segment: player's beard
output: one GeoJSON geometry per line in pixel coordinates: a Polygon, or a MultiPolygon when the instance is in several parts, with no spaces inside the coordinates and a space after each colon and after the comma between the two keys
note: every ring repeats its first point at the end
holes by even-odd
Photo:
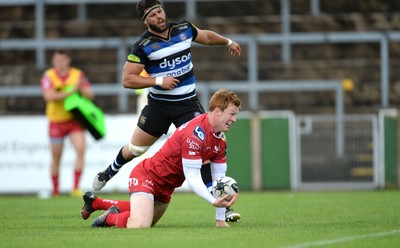
{"type": "Polygon", "coordinates": [[[149,28],[154,31],[158,33],[162,33],[168,29],[168,21],[166,17],[165,20],[165,28],[161,28],[160,26],[153,24],[148,24],[149,28]]]}

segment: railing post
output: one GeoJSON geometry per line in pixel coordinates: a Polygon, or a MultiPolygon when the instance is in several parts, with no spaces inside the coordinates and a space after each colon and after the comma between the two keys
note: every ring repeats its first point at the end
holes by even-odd
{"type": "Polygon", "coordinates": [[[380,42],[380,54],[381,66],[380,70],[381,78],[381,106],[386,109],[389,105],[389,98],[388,94],[389,90],[389,56],[388,39],[387,35],[383,34],[382,35],[380,42]]]}
{"type": "Polygon", "coordinates": [[[248,44],[248,65],[249,71],[248,75],[249,87],[249,105],[251,110],[254,111],[258,110],[258,93],[256,89],[257,84],[259,84],[258,67],[258,46],[256,41],[254,38],[250,38],[248,44]]]}
{"type": "Polygon", "coordinates": [[[291,30],[290,15],[290,1],[288,0],[281,0],[281,13],[282,37],[283,35],[282,44],[282,60],[286,63],[291,63],[291,42],[289,38],[291,30]]]}
{"type": "Polygon", "coordinates": [[[310,5],[311,3],[311,14],[314,16],[319,16],[320,14],[320,0],[311,0],[310,5]]]}
{"type": "Polygon", "coordinates": [[[82,22],[85,21],[86,21],[87,13],[87,7],[85,3],[80,3],[79,5],[78,3],[78,8],[77,19],[82,22]]]}
{"type": "Polygon", "coordinates": [[[45,20],[44,1],[42,0],[37,0],[35,3],[35,28],[36,50],[36,68],[39,69],[43,69],[45,66],[45,57],[44,36],[44,18],[45,20]]]}
{"type": "Polygon", "coordinates": [[[186,10],[186,16],[187,20],[195,20],[197,18],[196,1],[192,0],[186,0],[186,6],[185,4],[186,10]]]}
{"type": "Polygon", "coordinates": [[[127,112],[128,110],[129,101],[128,97],[127,90],[123,88],[122,83],[122,77],[123,67],[125,63],[126,59],[126,46],[122,43],[118,48],[118,67],[117,71],[118,71],[116,87],[120,87],[121,88],[118,92],[118,108],[119,112],[127,112]]]}
{"type": "Polygon", "coordinates": [[[345,150],[344,143],[345,145],[344,138],[344,108],[344,99],[342,85],[341,83],[337,83],[335,91],[336,91],[336,125],[336,143],[337,157],[341,158],[344,154],[344,148],[345,150]]]}

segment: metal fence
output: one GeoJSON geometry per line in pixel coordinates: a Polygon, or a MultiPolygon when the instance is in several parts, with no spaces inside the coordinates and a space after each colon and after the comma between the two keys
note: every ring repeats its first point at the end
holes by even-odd
{"type": "Polygon", "coordinates": [[[346,188],[355,189],[362,189],[377,188],[383,186],[380,181],[378,165],[379,158],[378,139],[378,123],[377,116],[373,115],[345,115],[343,119],[343,154],[337,152],[337,130],[339,123],[334,115],[309,115],[307,116],[297,116],[296,121],[298,132],[298,144],[299,154],[298,175],[299,189],[342,189],[346,188]]]}
{"type": "MultiPolygon", "coordinates": [[[[290,63],[292,55],[291,50],[292,45],[299,44],[347,43],[377,43],[380,47],[380,63],[381,107],[389,107],[389,72],[390,65],[389,56],[389,48],[391,43],[400,41],[400,32],[396,31],[378,32],[318,32],[292,33],[290,25],[290,0],[281,0],[281,15],[282,29],[281,33],[272,34],[259,34],[253,35],[249,34],[237,35],[224,34],[243,45],[248,52],[246,60],[248,70],[246,91],[249,93],[249,105],[251,110],[258,110],[258,102],[260,95],[258,88],[263,83],[259,78],[259,54],[261,45],[267,45],[276,44],[282,46],[282,61],[290,63]]],[[[129,2],[122,0],[114,1],[106,0],[102,1],[88,0],[84,1],[46,0],[35,1],[29,0],[5,0],[0,2],[0,6],[25,4],[30,5],[34,5],[36,10],[35,27],[35,37],[27,39],[3,39],[0,43],[0,50],[34,50],[36,53],[36,63],[39,68],[45,66],[45,50],[62,47],[66,49],[84,49],[111,48],[116,50],[118,61],[116,65],[119,77],[122,75],[123,62],[125,61],[126,51],[132,43],[138,37],[132,37],[128,39],[118,37],[108,38],[101,37],[89,38],[82,37],[76,38],[67,38],[51,39],[45,37],[45,26],[44,28],[45,17],[44,6],[47,4],[81,4],[80,6],[91,3],[129,2]]],[[[186,12],[189,17],[194,17],[196,10],[196,1],[206,1],[204,0],[171,0],[169,1],[185,2],[187,6],[186,12]]],[[[127,95],[122,91],[118,91],[121,112],[126,112],[127,95]]],[[[319,0],[311,0],[310,7],[314,15],[319,14],[319,0]]],[[[0,87],[0,97],[6,97],[10,95],[1,94],[5,89],[0,87]]],[[[23,86],[16,87],[17,93],[22,91],[23,86]]],[[[109,82],[115,86],[119,85],[115,82],[109,82]]],[[[237,90],[235,85],[231,90],[237,90]]],[[[116,81],[121,82],[120,78],[116,81]]]]}

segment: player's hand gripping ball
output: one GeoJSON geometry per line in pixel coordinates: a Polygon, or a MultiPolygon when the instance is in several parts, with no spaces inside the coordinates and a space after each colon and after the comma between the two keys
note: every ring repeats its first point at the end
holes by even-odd
{"type": "Polygon", "coordinates": [[[228,197],[227,201],[231,200],[234,194],[239,192],[239,187],[235,179],[232,178],[227,176],[226,176],[218,178],[216,181],[213,182],[212,191],[214,197],[218,198],[226,194],[230,195],[231,197],[228,197]]]}

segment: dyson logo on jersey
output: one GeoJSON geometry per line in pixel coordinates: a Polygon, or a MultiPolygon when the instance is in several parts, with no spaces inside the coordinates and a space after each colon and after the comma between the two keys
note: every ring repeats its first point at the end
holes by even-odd
{"type": "Polygon", "coordinates": [[[191,64],[189,64],[177,70],[175,70],[171,72],[167,73],[167,76],[177,77],[182,75],[190,71],[192,67],[191,68],[191,64]]]}
{"type": "Polygon", "coordinates": [[[167,68],[172,70],[173,69],[177,66],[188,61],[189,60],[191,60],[191,54],[190,52],[186,55],[182,55],[181,57],[177,57],[173,59],[169,60],[165,59],[159,64],[160,68],[167,68]]]}

